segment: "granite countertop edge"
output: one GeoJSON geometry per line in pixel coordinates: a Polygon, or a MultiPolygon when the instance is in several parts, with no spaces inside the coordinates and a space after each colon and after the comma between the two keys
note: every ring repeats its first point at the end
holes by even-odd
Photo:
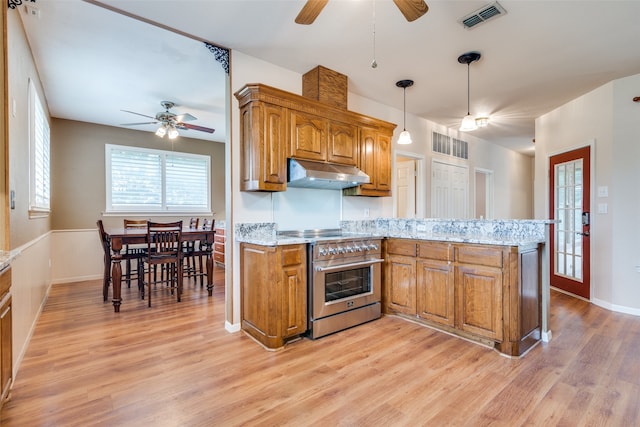
{"type": "MultiPolygon", "coordinates": [[[[545,243],[545,241],[537,239],[498,238],[482,236],[439,235],[420,233],[411,234],[407,233],[390,233],[385,235],[371,234],[347,234],[340,238],[346,239],[353,237],[390,238],[399,238],[428,241],[435,241],[457,243],[464,243],[494,245],[499,246],[528,246],[540,243],[545,243]]],[[[281,236],[260,238],[260,237],[237,237],[236,238],[237,242],[255,244],[265,246],[276,246],[320,242],[324,240],[336,240],[336,237],[326,238],[305,238],[281,236]]]]}

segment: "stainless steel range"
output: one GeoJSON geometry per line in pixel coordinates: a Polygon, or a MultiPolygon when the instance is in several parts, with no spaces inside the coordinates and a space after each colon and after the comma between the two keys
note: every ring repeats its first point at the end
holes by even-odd
{"type": "Polygon", "coordinates": [[[381,314],[381,265],[383,261],[381,254],[381,238],[356,235],[344,235],[338,230],[306,230],[302,232],[295,232],[297,236],[310,238],[314,241],[308,245],[308,285],[309,303],[308,307],[309,319],[309,336],[314,339],[363,323],[379,318],[381,314]]]}

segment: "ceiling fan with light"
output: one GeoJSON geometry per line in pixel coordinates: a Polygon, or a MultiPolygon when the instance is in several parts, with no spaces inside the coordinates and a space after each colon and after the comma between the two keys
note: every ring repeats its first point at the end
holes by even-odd
{"type": "MultiPolygon", "coordinates": [[[[411,22],[423,16],[429,9],[424,0],[393,0],[396,5],[407,21],[411,22]]],[[[296,24],[309,25],[313,23],[328,2],[328,0],[307,0],[307,1],[295,19],[296,24]]]]}
{"type": "Polygon", "coordinates": [[[127,110],[121,110],[121,111],[153,119],[153,121],[133,123],[126,123],[121,126],[132,126],[152,124],[161,124],[155,134],[163,138],[166,133],[170,139],[174,139],[179,135],[178,130],[193,130],[210,133],[214,133],[215,129],[196,125],[184,122],[197,120],[197,118],[189,113],[177,114],[170,111],[176,104],[170,101],[161,101],[160,104],[166,110],[157,113],[155,117],[127,110]]]}

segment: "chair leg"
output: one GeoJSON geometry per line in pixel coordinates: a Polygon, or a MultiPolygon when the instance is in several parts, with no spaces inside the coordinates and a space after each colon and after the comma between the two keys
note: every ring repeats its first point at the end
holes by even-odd
{"type": "Polygon", "coordinates": [[[108,259],[105,259],[104,265],[103,286],[103,302],[106,302],[108,298],[108,291],[111,278],[110,275],[110,270],[111,264],[108,259]]]}
{"type": "Polygon", "coordinates": [[[178,261],[177,266],[177,301],[181,303],[181,296],[183,288],[183,278],[182,263],[178,261]]]}

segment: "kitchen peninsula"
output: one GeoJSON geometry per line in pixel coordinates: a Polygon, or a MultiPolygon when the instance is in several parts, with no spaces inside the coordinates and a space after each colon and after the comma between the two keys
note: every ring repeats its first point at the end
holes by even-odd
{"type": "MultiPolygon", "coordinates": [[[[549,220],[450,220],[428,219],[376,219],[360,221],[342,221],[340,225],[343,236],[375,236],[383,240],[382,311],[388,315],[394,315],[430,326],[494,348],[501,353],[510,356],[520,357],[540,341],[547,327],[548,284],[544,283],[546,275],[545,245],[549,220]]],[[[311,241],[305,238],[281,236],[274,223],[235,224],[235,240],[264,248],[300,248],[311,241]]],[[[247,287],[261,285],[253,283],[243,283],[243,307],[263,306],[263,310],[273,310],[265,301],[255,301],[263,293],[246,292],[247,287]]],[[[281,347],[289,338],[298,337],[305,325],[299,324],[295,333],[275,342],[281,347]]],[[[301,276],[298,285],[300,293],[305,293],[306,280],[301,276]]],[[[296,258],[299,275],[307,269],[300,264],[306,260],[296,258]]],[[[286,307],[286,313],[301,313],[303,308],[286,307]]],[[[301,303],[305,300],[299,293],[296,299],[301,303]]]]}

